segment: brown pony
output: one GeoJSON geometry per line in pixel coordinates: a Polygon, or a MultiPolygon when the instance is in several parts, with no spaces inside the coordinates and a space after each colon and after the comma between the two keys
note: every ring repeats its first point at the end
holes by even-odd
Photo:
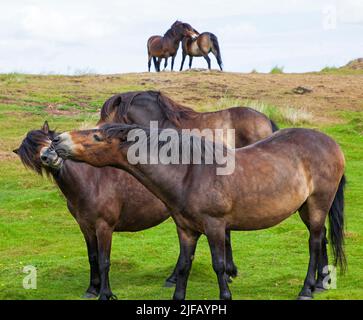
{"type": "Polygon", "coordinates": [[[197,38],[194,39],[190,37],[185,37],[182,41],[182,47],[183,53],[180,71],[182,71],[186,56],[189,55],[189,70],[192,66],[193,57],[202,57],[206,60],[208,65],[208,69],[211,69],[211,60],[208,55],[211,51],[216,58],[216,59],[221,71],[223,70],[222,65],[222,61],[220,49],[217,37],[213,33],[205,32],[200,34],[197,38]]]}
{"type": "MultiPolygon", "coordinates": [[[[52,145],[61,157],[86,162],[97,167],[112,166],[128,171],[165,203],[172,213],[173,218],[179,228],[179,237],[181,244],[182,263],[178,265],[176,287],[173,299],[184,299],[189,274],[196,244],[201,234],[206,234],[210,246],[213,266],[218,279],[221,299],[232,299],[225,276],[225,230],[255,230],[269,228],[278,224],[298,211],[310,234],[309,243],[310,258],[307,273],[302,290],[299,295],[299,299],[311,299],[315,290],[323,290],[328,276],[326,269],[328,262],[325,237],[325,221],[328,214],[330,222],[330,236],[336,263],[345,266],[344,243],[344,174],[345,162],[343,153],[336,142],[324,134],[313,130],[297,128],[280,130],[268,138],[247,147],[234,150],[226,149],[227,153],[234,152],[236,167],[231,175],[218,175],[218,169],[221,165],[216,162],[209,164],[169,164],[129,163],[129,152],[136,142],[129,141],[129,134],[145,133],[138,139],[148,147],[138,151],[151,159],[150,148],[156,133],[158,141],[160,132],[155,132],[136,125],[111,124],[99,129],[63,133],[53,140],[52,145]]],[[[195,141],[203,145],[203,150],[213,150],[217,145],[199,136],[191,135],[186,137],[190,140],[190,149],[194,149],[195,141]]],[[[170,150],[185,150],[180,141],[185,141],[179,132],[179,138],[170,150]]],[[[159,144],[164,147],[170,141],[159,144]]]]}
{"type": "MultiPolygon", "coordinates": [[[[78,223],[86,241],[90,268],[90,283],[84,297],[88,298],[111,299],[115,298],[110,288],[109,281],[110,256],[112,236],[112,232],[135,232],[156,226],[166,220],[170,215],[163,203],[153,195],[131,175],[124,171],[109,167],[101,168],[96,168],[86,164],[68,160],[64,161],[52,150],[46,151],[57,133],[49,129],[48,123],[46,121],[41,129],[30,131],[18,149],[14,150],[19,156],[24,165],[39,174],[44,173],[53,177],[55,182],[67,199],[67,205],[69,210],[78,223]]],[[[175,272],[168,278],[167,283],[176,281],[175,272]]]]}
{"type": "MultiPolygon", "coordinates": [[[[182,105],[178,103],[159,91],[135,91],[114,95],[105,102],[101,110],[101,118],[97,125],[100,126],[103,124],[112,122],[128,124],[138,124],[142,126],[149,127],[151,121],[158,121],[159,128],[194,129],[235,129],[235,147],[239,148],[253,143],[269,136],[278,129],[275,123],[263,114],[253,109],[246,107],[234,107],[223,110],[212,112],[197,112],[190,108],[182,105]]],[[[226,145],[230,142],[225,140],[226,145]]]]}
{"type": "MultiPolygon", "coordinates": [[[[164,94],[158,91],[134,91],[115,95],[107,100],[104,104],[101,110],[101,118],[97,125],[100,126],[106,123],[115,123],[136,124],[147,127],[150,125],[150,121],[158,121],[159,128],[193,129],[235,129],[235,147],[239,148],[253,143],[271,135],[278,128],[275,123],[263,114],[253,109],[245,107],[236,107],[214,112],[197,112],[176,102],[164,94]]],[[[229,230],[226,231],[227,275],[234,278],[238,272],[233,260],[231,245],[231,235],[229,230]]],[[[226,145],[230,143],[226,138],[225,140],[226,145]]]]}
{"type": "Polygon", "coordinates": [[[153,59],[156,71],[160,72],[160,62],[162,58],[165,58],[164,68],[168,67],[167,66],[168,58],[172,57],[171,69],[173,72],[174,62],[175,58],[178,50],[180,41],[185,37],[190,37],[194,38],[198,35],[194,29],[188,24],[180,21],[176,21],[166,33],[162,36],[152,36],[148,39],[147,43],[148,57],[148,70],[150,73],[151,65],[151,59],[153,59]]]}

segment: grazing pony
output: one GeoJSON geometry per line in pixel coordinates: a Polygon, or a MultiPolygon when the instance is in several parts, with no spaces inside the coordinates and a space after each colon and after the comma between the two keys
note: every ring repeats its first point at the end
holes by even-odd
{"type": "Polygon", "coordinates": [[[219,45],[217,37],[213,33],[207,32],[199,34],[197,38],[185,37],[182,41],[182,60],[181,64],[180,71],[182,71],[186,56],[189,55],[189,70],[192,66],[193,57],[203,57],[207,62],[209,71],[211,68],[211,60],[208,55],[211,51],[216,58],[216,59],[221,71],[223,71],[221,54],[219,45]]]}
{"type": "MultiPolygon", "coordinates": [[[[78,223],[86,241],[90,267],[90,283],[84,297],[89,298],[111,299],[115,298],[111,291],[109,283],[110,253],[112,236],[112,232],[133,232],[143,230],[160,224],[170,216],[169,212],[160,200],[152,194],[132,176],[126,172],[111,167],[97,168],[86,164],[68,160],[64,161],[53,151],[47,149],[57,134],[49,128],[47,121],[40,130],[29,131],[19,148],[14,151],[20,158],[24,165],[39,174],[43,173],[54,178],[55,182],[67,199],[67,205],[69,210],[78,223]]],[[[167,284],[177,280],[174,272],[168,279],[167,284]]]]}
{"type": "Polygon", "coordinates": [[[157,72],[160,72],[160,62],[162,58],[165,58],[164,68],[168,67],[167,66],[168,58],[172,57],[171,69],[173,72],[174,62],[179,47],[180,41],[185,37],[197,37],[197,32],[188,24],[180,21],[176,21],[166,33],[162,36],[152,36],[148,39],[147,43],[148,57],[148,70],[150,73],[151,65],[151,59],[153,59],[155,68],[157,72]]]}
{"type": "MultiPolygon", "coordinates": [[[[135,91],[114,95],[105,102],[101,110],[101,117],[97,125],[100,126],[103,124],[112,122],[128,124],[138,124],[142,126],[149,127],[151,121],[158,121],[159,128],[192,129],[235,129],[235,147],[239,148],[253,143],[269,136],[278,129],[277,125],[265,115],[251,108],[245,107],[234,107],[213,112],[197,112],[176,102],[164,94],[158,91],[135,91]]],[[[225,139],[224,143],[228,145],[231,143],[225,139]]]]}
{"type": "MultiPolygon", "coordinates": [[[[134,125],[110,124],[98,129],[68,132],[57,136],[51,144],[62,158],[85,162],[98,167],[111,166],[125,170],[132,174],[153,193],[171,210],[173,218],[178,227],[181,244],[182,263],[178,265],[176,287],[173,299],[185,299],[187,282],[197,242],[201,234],[206,234],[210,246],[213,268],[217,276],[221,299],[232,299],[225,274],[225,230],[256,230],[269,228],[278,224],[298,211],[302,220],[309,230],[309,252],[310,256],[307,274],[298,299],[311,299],[315,290],[323,290],[328,262],[325,237],[326,232],[325,223],[328,214],[330,223],[330,237],[336,262],[344,268],[346,262],[344,252],[344,207],[345,161],[343,153],[337,143],[325,134],[313,130],[298,128],[280,130],[268,138],[247,147],[234,150],[224,148],[227,153],[234,152],[236,166],[234,172],[229,175],[217,175],[221,165],[216,161],[210,164],[160,163],[161,153],[156,156],[150,153],[151,144],[154,144],[155,131],[134,125]],[[146,143],[147,148],[139,149],[139,153],[145,154],[150,161],[131,164],[129,150],[134,148],[135,140],[130,141],[129,134],[135,135],[135,132],[141,133],[138,143],[146,143]],[[148,164],[152,160],[158,160],[157,164],[148,164]]],[[[190,140],[189,149],[193,151],[196,141],[201,145],[203,150],[212,150],[216,147],[215,143],[196,135],[186,136],[190,140]]],[[[170,149],[180,153],[184,150],[183,144],[185,140],[179,130],[179,139],[174,139],[170,149]]],[[[170,142],[160,142],[159,131],[155,135],[160,146],[164,146],[170,142]]]]}

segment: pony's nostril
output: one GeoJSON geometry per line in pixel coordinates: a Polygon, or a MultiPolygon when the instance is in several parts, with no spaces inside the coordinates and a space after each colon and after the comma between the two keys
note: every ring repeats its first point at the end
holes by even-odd
{"type": "Polygon", "coordinates": [[[47,156],[43,155],[40,157],[42,161],[47,161],[48,157],[47,159],[47,156]]]}

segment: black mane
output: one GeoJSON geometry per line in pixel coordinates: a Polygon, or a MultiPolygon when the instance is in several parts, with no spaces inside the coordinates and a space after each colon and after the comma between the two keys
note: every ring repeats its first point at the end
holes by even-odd
{"type": "Polygon", "coordinates": [[[137,91],[118,94],[108,99],[104,104],[101,110],[101,121],[108,121],[108,119],[114,112],[113,122],[123,122],[128,123],[129,121],[127,114],[131,107],[134,100],[139,96],[147,96],[155,101],[158,105],[167,119],[172,122],[176,126],[180,126],[180,121],[184,119],[192,119],[196,117],[198,113],[193,110],[174,101],[160,91],[148,90],[150,91],[137,91]]]}
{"type": "MultiPolygon", "coordinates": [[[[107,140],[116,139],[120,139],[120,143],[125,143],[126,139],[125,139],[130,131],[139,129],[144,131],[147,139],[147,143],[150,143],[151,132],[150,128],[149,128],[134,124],[133,125],[112,123],[103,125],[100,129],[103,134],[107,140]]],[[[193,134],[190,134],[188,138],[190,145],[190,151],[193,155],[194,141],[195,139],[200,140],[201,152],[201,159],[205,161],[205,152],[209,147],[210,151],[215,149],[217,144],[223,148],[224,155],[229,149],[223,143],[210,141],[206,137],[193,134]]],[[[182,143],[182,137],[183,135],[181,130],[177,130],[179,145],[179,156],[182,157],[183,148],[182,143]]],[[[160,148],[170,142],[168,141],[162,141],[158,140],[158,147],[160,148]]],[[[160,128],[158,131],[158,135],[163,130],[171,130],[176,131],[173,129],[164,129],[160,128]]],[[[215,155],[213,151],[213,161],[215,161],[215,155]]]]}
{"type": "Polygon", "coordinates": [[[52,140],[56,135],[55,131],[49,131],[49,133],[45,133],[44,131],[40,130],[34,130],[29,132],[28,132],[25,138],[22,142],[17,152],[24,166],[34,171],[40,175],[43,175],[44,170],[48,176],[49,171],[44,168],[41,163],[39,156],[39,149],[48,139],[52,140]]]}

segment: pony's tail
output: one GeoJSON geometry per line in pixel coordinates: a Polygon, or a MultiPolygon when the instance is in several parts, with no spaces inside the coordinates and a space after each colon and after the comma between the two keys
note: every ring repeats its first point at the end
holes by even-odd
{"type": "Polygon", "coordinates": [[[221,70],[223,70],[223,63],[222,61],[220,49],[217,37],[214,34],[210,33],[209,32],[209,36],[212,43],[213,47],[212,51],[216,58],[221,70]]]}
{"type": "Polygon", "coordinates": [[[346,269],[347,263],[344,248],[344,189],[346,182],[345,174],[341,179],[340,183],[333,202],[329,212],[329,217],[330,231],[329,233],[331,245],[334,257],[334,265],[338,265],[343,273],[346,269]]]}
{"type": "Polygon", "coordinates": [[[272,128],[272,132],[275,132],[279,130],[279,128],[276,123],[272,120],[270,119],[271,126],[272,128]]]}

